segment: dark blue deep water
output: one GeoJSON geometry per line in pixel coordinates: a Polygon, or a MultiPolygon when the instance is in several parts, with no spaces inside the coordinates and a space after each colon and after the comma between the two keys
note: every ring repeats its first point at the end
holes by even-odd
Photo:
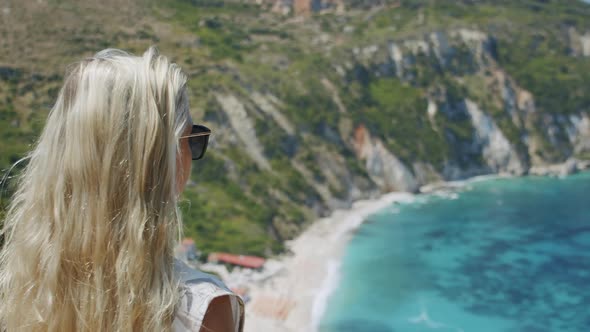
{"type": "Polygon", "coordinates": [[[582,173],[562,179],[535,177],[490,180],[468,184],[455,194],[418,196],[413,203],[392,206],[368,218],[349,244],[342,263],[340,280],[337,290],[331,297],[320,327],[322,332],[459,331],[494,332],[511,331],[526,332],[531,331],[590,332],[590,173],[582,173]]]}

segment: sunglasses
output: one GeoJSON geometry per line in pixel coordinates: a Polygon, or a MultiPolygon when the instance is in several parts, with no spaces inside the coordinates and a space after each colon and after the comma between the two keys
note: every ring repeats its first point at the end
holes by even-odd
{"type": "Polygon", "coordinates": [[[191,151],[192,156],[192,160],[197,160],[201,159],[204,155],[206,151],[208,143],[209,137],[211,134],[211,130],[205,126],[199,125],[193,125],[191,133],[188,135],[180,137],[180,139],[187,138],[189,139],[189,144],[191,151]]]}

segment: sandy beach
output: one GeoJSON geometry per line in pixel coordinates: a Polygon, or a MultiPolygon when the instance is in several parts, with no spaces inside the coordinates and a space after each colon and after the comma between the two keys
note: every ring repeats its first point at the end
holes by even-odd
{"type": "Polygon", "coordinates": [[[286,244],[292,254],[276,259],[268,261],[262,272],[250,273],[243,271],[234,271],[225,278],[230,287],[244,285],[248,286],[250,299],[246,307],[245,332],[264,331],[317,331],[322,315],[325,310],[328,298],[338,285],[339,265],[347,243],[354,232],[368,216],[396,202],[411,202],[415,196],[408,193],[388,193],[375,200],[356,201],[350,210],[336,210],[330,217],[321,219],[315,222],[297,238],[286,244]]]}

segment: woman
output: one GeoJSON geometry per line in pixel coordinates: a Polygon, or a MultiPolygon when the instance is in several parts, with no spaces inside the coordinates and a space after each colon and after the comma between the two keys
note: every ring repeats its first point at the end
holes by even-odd
{"type": "Polygon", "coordinates": [[[186,77],[177,66],[151,48],[140,58],[119,50],[107,49],[71,67],[35,149],[26,157],[28,161],[4,221],[5,245],[0,255],[0,329],[11,331],[241,331],[243,327],[243,302],[220,282],[175,260],[172,254],[183,229],[176,201],[190,175],[191,160],[200,159],[205,152],[210,131],[202,126],[192,126],[186,90],[186,77]]]}

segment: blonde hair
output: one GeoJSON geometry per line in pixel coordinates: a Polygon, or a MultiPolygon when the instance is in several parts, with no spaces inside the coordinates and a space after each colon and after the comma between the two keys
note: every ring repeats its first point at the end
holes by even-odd
{"type": "Polygon", "coordinates": [[[116,49],[107,49],[71,67],[37,144],[27,157],[29,161],[23,172],[5,218],[2,233],[7,238],[0,256],[0,330],[18,331],[170,331],[179,295],[179,283],[173,269],[174,263],[173,251],[181,234],[181,221],[177,206],[176,159],[179,138],[188,121],[189,113],[185,90],[186,77],[177,65],[171,63],[152,46],[141,58],[116,49]]]}

